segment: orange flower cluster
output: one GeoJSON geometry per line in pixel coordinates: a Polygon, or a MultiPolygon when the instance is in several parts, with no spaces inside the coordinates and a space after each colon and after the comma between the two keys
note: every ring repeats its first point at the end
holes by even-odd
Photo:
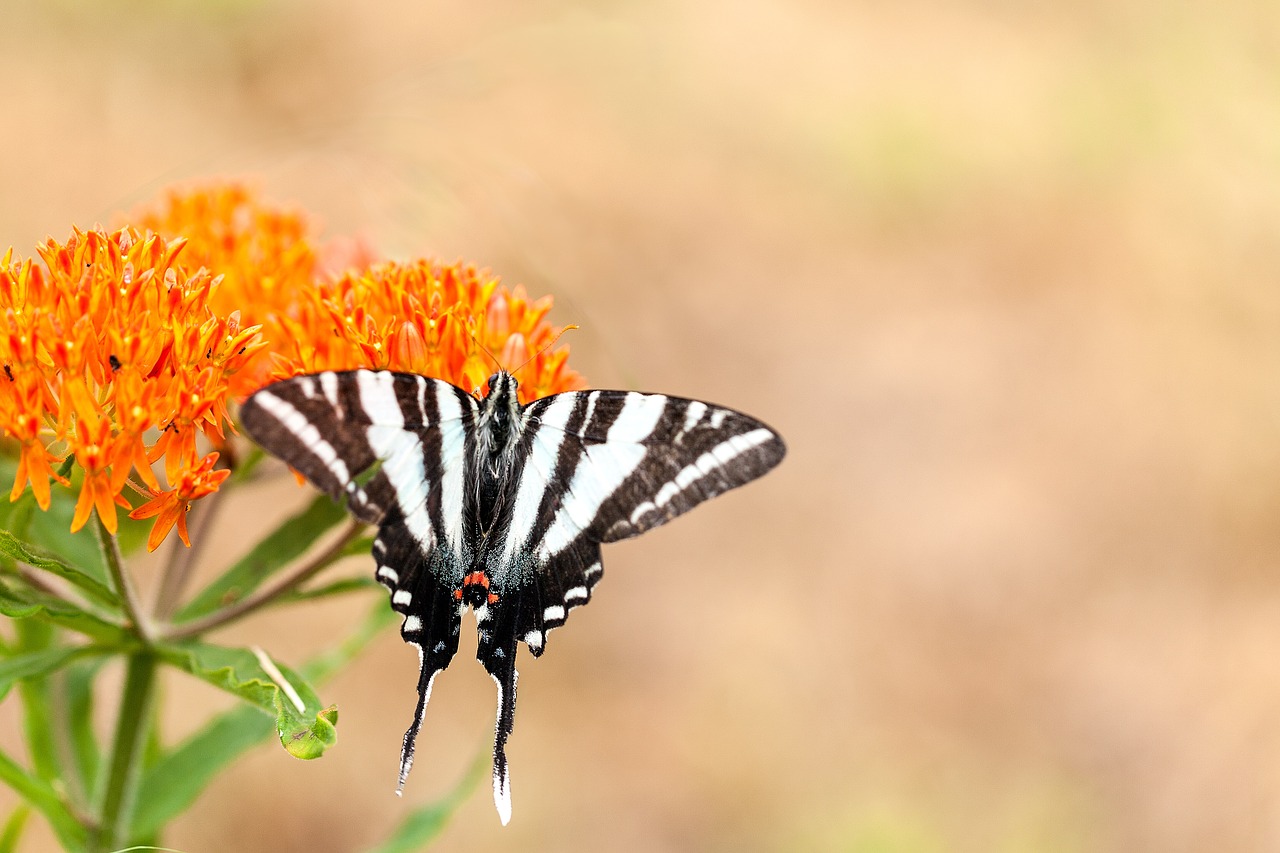
{"type": "Polygon", "coordinates": [[[372,252],[349,242],[316,247],[304,216],[266,204],[241,185],[216,184],[180,192],[172,190],[157,208],[141,212],[135,220],[167,236],[183,236],[190,242],[183,256],[224,275],[216,297],[223,310],[239,310],[245,321],[260,325],[270,349],[233,380],[233,393],[244,396],[272,380],[327,369],[379,368],[416,372],[447,380],[468,389],[481,388],[498,363],[517,372],[523,402],[581,386],[581,377],[566,366],[568,348],[546,351],[563,330],[545,322],[553,300],[547,297],[531,302],[521,287],[509,290],[495,277],[468,265],[425,260],[371,264],[372,252]],[[324,271],[346,267],[347,271],[333,277],[324,271]]]}
{"type": "MultiPolygon", "coordinates": [[[[208,306],[215,283],[207,272],[192,272],[175,261],[184,245],[125,229],[113,232],[76,230],[66,244],[50,240],[38,249],[44,265],[14,258],[12,249],[0,261],[0,353],[4,374],[0,382],[0,428],[20,443],[19,469],[10,498],[15,501],[29,481],[39,506],[49,508],[51,479],[69,485],[51,466],[71,455],[84,474],[71,529],[80,530],[94,509],[109,532],[117,530],[116,505],[130,508],[122,493],[134,470],[153,495],[186,502],[215,490],[229,472],[212,468],[218,454],[200,455],[195,440],[202,434],[216,444],[225,442],[230,378],[263,346],[254,327],[243,327],[237,314],[217,315],[208,306]],[[163,490],[151,466],[161,460],[170,488],[163,490]],[[200,472],[194,479],[183,480],[186,472],[200,472]]],[[[161,515],[150,536],[154,546],[175,521],[161,515]]]]}
{"type": "Polygon", "coordinates": [[[549,350],[561,331],[544,321],[552,303],[550,297],[531,302],[519,285],[511,292],[473,267],[421,260],[407,264],[384,262],[359,273],[347,272],[334,281],[320,283],[305,300],[299,300],[292,315],[277,313],[261,318],[266,330],[278,329],[270,355],[273,379],[330,369],[374,368],[406,371],[442,378],[468,390],[481,389],[498,364],[516,373],[523,402],[581,386],[580,377],[566,366],[568,349],[549,350]]]}
{"type": "Polygon", "coordinates": [[[19,466],[10,499],[15,501],[29,484],[41,508],[50,506],[50,480],[70,486],[71,462],[83,473],[71,530],[81,529],[95,509],[107,531],[117,530],[117,507],[131,508],[123,493],[134,471],[141,482],[132,486],[150,499],[129,513],[134,518],[156,518],[147,545],[155,549],[174,527],[189,546],[185,516],[192,502],[217,491],[230,472],[215,466],[227,440],[228,400],[239,399],[272,380],[318,370],[366,367],[418,372],[478,390],[498,364],[517,373],[523,402],[581,386],[580,376],[566,366],[567,348],[551,349],[562,330],[546,322],[551,298],[531,301],[520,287],[510,290],[474,266],[426,261],[372,264],[369,250],[352,241],[317,247],[305,216],[266,204],[243,185],[221,183],[169,193],[133,218],[143,229],[76,231],[66,243],[49,241],[38,249],[44,265],[14,258],[12,249],[0,259],[0,430],[19,445],[19,466]],[[164,486],[151,466],[163,460],[164,486]]]}

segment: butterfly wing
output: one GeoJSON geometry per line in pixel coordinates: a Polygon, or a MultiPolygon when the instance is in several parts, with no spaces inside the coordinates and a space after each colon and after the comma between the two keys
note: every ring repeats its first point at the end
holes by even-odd
{"type": "Polygon", "coordinates": [[[373,547],[377,579],[390,590],[392,608],[403,614],[402,638],[419,648],[421,663],[416,713],[404,740],[399,781],[402,788],[414,758],[415,744],[435,676],[448,665],[457,649],[462,606],[452,596],[463,575],[468,548],[463,532],[467,446],[476,421],[477,405],[469,395],[449,383],[412,374],[361,370],[303,375],[275,383],[250,396],[241,408],[242,425],[253,439],[336,499],[345,499],[354,516],[380,528],[373,547]]]}
{"type": "Polygon", "coordinates": [[[599,544],[635,536],[675,518],[704,501],[762,476],[781,461],[786,449],[779,435],[760,421],[736,411],[700,401],[657,394],[599,390],[555,395],[536,401],[525,409],[527,457],[523,478],[532,478],[532,485],[521,484],[508,530],[507,551],[532,555],[534,595],[523,600],[516,630],[536,656],[544,650],[547,631],[563,623],[570,609],[586,603],[602,574],[599,544]],[[520,500],[526,490],[539,496],[536,507],[520,500]]]}

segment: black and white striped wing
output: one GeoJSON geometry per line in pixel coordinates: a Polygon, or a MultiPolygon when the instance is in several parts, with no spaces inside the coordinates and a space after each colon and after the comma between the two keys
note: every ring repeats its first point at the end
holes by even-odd
{"type": "Polygon", "coordinates": [[[526,434],[530,436],[525,467],[515,500],[506,542],[508,555],[531,553],[537,595],[524,594],[517,619],[518,635],[536,656],[544,650],[547,631],[564,623],[570,609],[587,602],[602,573],[599,544],[635,536],[675,518],[704,501],[756,479],[775,467],[785,455],[785,444],[774,430],[746,414],[705,402],[657,394],[598,390],[555,395],[535,401],[525,410],[526,434]]]}
{"type": "Polygon", "coordinates": [[[361,370],[300,376],[272,384],[248,398],[240,410],[243,427],[264,449],[288,463],[329,495],[345,501],[358,519],[381,527],[373,547],[377,579],[390,589],[392,608],[405,615],[401,630],[404,639],[418,647],[421,657],[418,703],[413,723],[405,735],[400,772],[401,787],[413,762],[415,742],[435,676],[448,665],[457,649],[462,608],[452,594],[462,580],[468,547],[462,530],[466,483],[466,449],[476,422],[477,404],[468,394],[446,382],[412,374],[361,370]]]}

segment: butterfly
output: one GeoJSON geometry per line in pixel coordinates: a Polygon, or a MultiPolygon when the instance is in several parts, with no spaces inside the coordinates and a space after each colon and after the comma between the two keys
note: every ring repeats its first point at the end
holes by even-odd
{"type": "Polygon", "coordinates": [[[537,658],[546,650],[548,631],[565,623],[570,609],[587,603],[602,575],[600,544],[637,536],[672,519],[708,499],[760,477],[782,461],[786,446],[774,430],[746,414],[700,401],[664,395],[611,390],[562,392],[521,405],[514,376],[502,370],[490,377],[483,399],[437,378],[387,371],[356,370],[302,375],[276,382],[251,395],[241,407],[242,425],[251,438],[334,498],[343,500],[358,519],[379,528],[372,547],[377,580],[389,589],[391,606],[403,616],[401,637],[420,651],[418,700],[413,722],[404,736],[397,793],[403,789],[435,678],[457,652],[462,614],[472,609],[478,629],[478,659],[496,683],[498,696],[493,759],[494,801],[504,826],[512,815],[506,745],[513,726],[517,680],[516,655],[520,642],[537,658]]]}

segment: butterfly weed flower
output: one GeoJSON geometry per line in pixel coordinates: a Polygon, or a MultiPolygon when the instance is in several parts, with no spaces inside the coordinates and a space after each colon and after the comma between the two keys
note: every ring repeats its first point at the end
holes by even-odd
{"type": "MultiPolygon", "coordinates": [[[[235,312],[218,314],[210,306],[219,284],[209,272],[178,263],[185,244],[125,228],[77,230],[64,243],[50,239],[37,249],[42,263],[16,259],[11,249],[0,262],[0,356],[4,373],[0,383],[0,428],[20,444],[18,471],[10,496],[15,501],[29,484],[40,508],[50,507],[50,481],[69,487],[72,481],[54,466],[69,462],[83,473],[70,530],[80,530],[95,512],[106,530],[114,535],[118,526],[117,508],[131,509],[125,491],[134,473],[152,499],[142,508],[151,514],[157,500],[171,501],[183,515],[191,502],[214,491],[227,474],[213,470],[217,452],[203,453],[199,439],[216,448],[226,443],[230,422],[227,406],[233,378],[263,345],[254,326],[245,326],[235,312]],[[161,462],[164,484],[152,468],[161,462]]],[[[148,543],[153,550],[177,521],[180,534],[185,533],[183,519],[161,512],[148,543]]]]}
{"type": "Polygon", "coordinates": [[[301,211],[265,200],[249,186],[239,182],[214,182],[170,190],[134,214],[133,221],[160,234],[186,240],[182,258],[188,266],[204,266],[223,277],[210,302],[215,312],[239,311],[245,322],[260,326],[266,347],[230,380],[233,397],[243,397],[271,381],[309,372],[370,368],[415,372],[439,378],[469,389],[479,389],[493,370],[492,357],[509,370],[519,367],[522,401],[580,387],[582,378],[567,366],[568,348],[548,349],[563,330],[546,321],[552,298],[530,299],[520,285],[508,290],[497,277],[469,264],[420,259],[403,262],[378,261],[369,246],[355,240],[321,240],[312,221],[301,211]]]}
{"type": "MultiPolygon", "coordinates": [[[[182,260],[190,268],[204,267],[220,277],[219,285],[210,295],[209,307],[216,315],[229,316],[238,311],[247,325],[263,325],[263,341],[277,346],[287,319],[300,311],[322,270],[313,223],[302,211],[266,202],[250,185],[233,181],[215,181],[170,189],[132,214],[130,222],[171,239],[182,239],[185,243],[182,260]]],[[[270,379],[271,361],[263,352],[253,353],[229,380],[232,396],[241,398],[270,379]]]]}
{"type": "Polygon", "coordinates": [[[493,359],[511,370],[520,369],[522,399],[526,401],[581,386],[581,377],[567,365],[568,348],[549,349],[563,329],[546,322],[552,299],[530,300],[520,285],[509,290],[495,277],[467,264],[420,259],[409,263],[384,262],[360,271],[348,271],[334,279],[319,282],[292,314],[273,317],[282,327],[273,354],[273,380],[318,371],[365,368],[397,370],[439,378],[469,390],[480,389],[494,368],[493,359]]]}

